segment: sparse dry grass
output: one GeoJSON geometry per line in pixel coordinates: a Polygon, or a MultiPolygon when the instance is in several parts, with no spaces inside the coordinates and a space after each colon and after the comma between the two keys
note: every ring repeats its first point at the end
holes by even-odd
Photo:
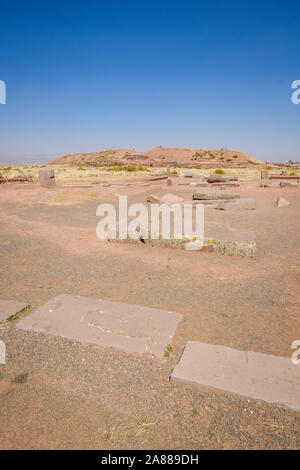
{"type": "Polygon", "coordinates": [[[90,200],[97,197],[97,195],[95,192],[87,191],[81,191],[80,193],[68,192],[70,193],[65,192],[61,192],[57,194],[50,196],[48,199],[40,201],[39,203],[54,206],[62,206],[77,205],[90,200]]]}

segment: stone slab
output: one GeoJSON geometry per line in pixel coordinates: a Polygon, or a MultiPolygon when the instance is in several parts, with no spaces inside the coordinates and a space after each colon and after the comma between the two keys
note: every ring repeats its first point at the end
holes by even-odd
{"type": "Polygon", "coordinates": [[[169,193],[168,193],[161,197],[151,194],[147,196],[146,197],[146,201],[151,203],[154,204],[166,204],[171,205],[180,203],[185,202],[183,198],[173,194],[169,193]]]}
{"type": "Polygon", "coordinates": [[[233,202],[227,202],[226,204],[222,203],[218,205],[217,205],[216,209],[221,210],[254,210],[255,208],[255,200],[252,198],[242,198],[238,199],[233,202]]]}
{"type": "Polygon", "coordinates": [[[161,359],[167,346],[171,343],[177,327],[182,318],[181,314],[152,308],[106,301],[84,297],[63,294],[50,301],[45,305],[24,318],[17,324],[18,328],[67,338],[108,347],[113,347],[142,354],[147,352],[161,359]]]}
{"type": "Polygon", "coordinates": [[[158,196],[150,194],[146,196],[146,201],[152,203],[157,204],[161,204],[161,200],[158,196]]]}
{"type": "Polygon", "coordinates": [[[175,368],[171,376],[171,382],[187,384],[200,388],[206,388],[218,391],[234,394],[251,399],[261,400],[271,404],[283,405],[294,410],[300,411],[300,366],[293,364],[290,358],[286,358],[254,352],[241,351],[226,347],[199,342],[188,342],[179,363],[175,368]]]}
{"type": "Polygon", "coordinates": [[[208,179],[207,177],[207,182],[211,183],[220,182],[224,182],[228,181],[228,178],[216,175],[211,175],[208,179]]]}
{"type": "Polygon", "coordinates": [[[203,181],[199,182],[193,182],[189,183],[190,186],[199,187],[207,187],[210,185],[207,182],[203,181]]]}
{"type": "Polygon", "coordinates": [[[240,184],[235,182],[227,182],[219,183],[221,182],[217,182],[215,183],[211,183],[211,187],[240,187],[240,184]]]}
{"type": "Polygon", "coordinates": [[[280,187],[299,187],[299,184],[295,184],[287,182],[280,181],[280,184],[279,182],[280,187]]]}
{"type": "Polygon", "coordinates": [[[233,199],[240,198],[240,195],[239,195],[235,193],[228,192],[230,191],[224,192],[207,191],[199,190],[195,189],[194,192],[193,196],[193,200],[208,200],[229,199],[233,199]]]}
{"type": "Polygon", "coordinates": [[[203,249],[204,245],[205,244],[201,241],[197,240],[193,241],[190,241],[185,243],[184,245],[184,249],[188,251],[199,251],[203,249]]]}
{"type": "Polygon", "coordinates": [[[29,306],[29,304],[22,302],[7,300],[1,300],[0,298],[0,322],[1,322],[7,319],[11,316],[16,314],[20,312],[24,309],[29,306]]]}

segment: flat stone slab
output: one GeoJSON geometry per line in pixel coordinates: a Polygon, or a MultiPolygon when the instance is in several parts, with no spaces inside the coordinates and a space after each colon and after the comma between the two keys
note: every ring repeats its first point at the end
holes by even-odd
{"type": "Polygon", "coordinates": [[[173,194],[169,193],[168,193],[161,197],[160,197],[156,195],[151,195],[151,194],[146,197],[146,201],[151,203],[158,204],[166,204],[171,205],[180,203],[184,202],[184,199],[183,198],[173,194]]]}
{"type": "Polygon", "coordinates": [[[20,312],[24,309],[29,306],[29,304],[21,302],[8,300],[1,300],[0,298],[0,322],[1,322],[7,319],[11,316],[16,314],[20,312]]]}
{"type": "Polygon", "coordinates": [[[213,390],[235,394],[245,397],[264,401],[271,404],[283,405],[296,411],[300,411],[300,366],[292,363],[291,359],[249,351],[241,351],[226,347],[199,342],[188,342],[179,363],[175,368],[171,376],[171,382],[187,384],[202,388],[208,388],[213,390]]]}
{"type": "Polygon", "coordinates": [[[147,307],[111,302],[83,297],[64,294],[54,298],[45,305],[24,318],[17,324],[17,328],[58,336],[109,347],[114,347],[128,351],[142,354],[147,352],[159,358],[163,357],[167,345],[171,343],[177,327],[182,318],[182,314],[147,307]]]}
{"type": "Polygon", "coordinates": [[[221,210],[255,210],[255,201],[254,199],[250,197],[251,198],[242,198],[235,200],[232,202],[227,202],[226,204],[222,203],[218,205],[217,205],[216,209],[221,210]]]}
{"type": "Polygon", "coordinates": [[[239,187],[240,185],[239,183],[231,182],[214,182],[216,183],[211,183],[211,186],[214,187],[223,187],[221,186],[228,187],[239,187]]]}
{"type": "Polygon", "coordinates": [[[230,191],[226,192],[202,191],[195,189],[194,192],[193,196],[193,200],[209,200],[230,199],[234,199],[239,198],[241,197],[237,194],[229,192],[230,191]]]}

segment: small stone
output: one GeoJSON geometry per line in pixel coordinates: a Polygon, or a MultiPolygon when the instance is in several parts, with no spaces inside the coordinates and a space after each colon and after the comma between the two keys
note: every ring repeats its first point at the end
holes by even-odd
{"type": "Polygon", "coordinates": [[[279,197],[276,202],[277,208],[278,208],[290,205],[290,202],[285,199],[281,197],[279,197]]]}
{"type": "Polygon", "coordinates": [[[193,200],[207,200],[228,199],[234,199],[239,198],[241,197],[237,194],[229,192],[221,192],[223,193],[210,191],[202,192],[204,191],[195,190],[193,196],[193,200]]]}

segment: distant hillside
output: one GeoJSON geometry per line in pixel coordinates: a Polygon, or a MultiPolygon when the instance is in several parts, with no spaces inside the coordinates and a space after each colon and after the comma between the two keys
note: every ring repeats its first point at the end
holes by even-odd
{"type": "Polygon", "coordinates": [[[198,168],[235,167],[246,167],[265,163],[241,152],[232,150],[211,150],[183,148],[164,148],[158,147],[145,152],[137,152],[133,150],[120,149],[103,151],[88,153],[70,154],[56,159],[50,162],[52,164],[70,164],[88,166],[124,166],[131,164],[136,166],[155,167],[164,167],[169,165],[173,167],[198,168]]]}

